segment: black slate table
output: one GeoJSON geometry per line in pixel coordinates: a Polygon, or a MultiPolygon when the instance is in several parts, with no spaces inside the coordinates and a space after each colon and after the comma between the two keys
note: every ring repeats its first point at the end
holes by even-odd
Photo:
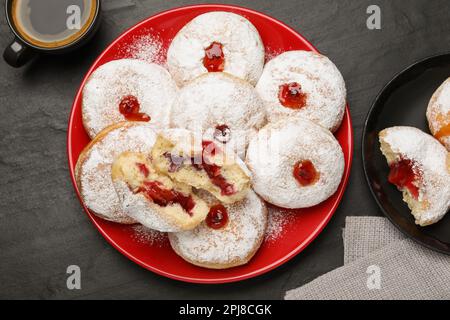
{"type": "MultiPolygon", "coordinates": [[[[407,65],[421,58],[450,50],[450,2],[446,0],[390,0],[335,0],[293,0],[225,1],[261,11],[285,22],[297,30],[338,65],[347,83],[349,104],[354,127],[355,145],[353,166],[349,184],[341,205],[327,227],[309,247],[289,262],[268,274],[235,284],[215,285],[194,285],[166,279],[142,268],[125,258],[106,242],[84,214],[70,182],[66,153],[67,122],[72,101],[83,76],[99,53],[124,30],[142,19],[166,9],[196,2],[167,0],[105,0],[104,20],[100,31],[90,44],[78,51],[65,56],[39,58],[22,69],[13,69],[0,60],[0,298],[78,299],[83,298],[162,299],[277,299],[282,298],[286,290],[299,286],[343,264],[342,230],[347,215],[381,215],[368,190],[363,175],[360,152],[361,135],[364,120],[373,99],[386,82],[407,65]],[[375,3],[381,8],[382,20],[381,30],[369,30],[366,25],[367,7],[375,3]],[[66,268],[73,263],[81,268],[81,290],[68,290],[66,286],[66,268]]],[[[6,47],[13,38],[3,15],[0,21],[0,48],[6,47]]],[[[4,12],[4,0],[0,10],[4,12]]]]}

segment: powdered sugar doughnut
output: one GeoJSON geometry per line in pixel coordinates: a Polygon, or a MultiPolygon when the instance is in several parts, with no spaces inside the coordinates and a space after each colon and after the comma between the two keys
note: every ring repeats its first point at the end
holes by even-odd
{"type": "Polygon", "coordinates": [[[104,219],[121,223],[134,223],[134,220],[128,217],[124,212],[118,198],[111,179],[111,166],[115,158],[123,152],[127,151],[146,152],[150,152],[153,145],[156,140],[156,134],[150,125],[136,122],[122,122],[106,128],[97,135],[95,139],[88,144],[80,155],[77,162],[75,173],[76,182],[83,202],[90,210],[93,213],[104,219]]]}
{"type": "Polygon", "coordinates": [[[448,153],[445,148],[434,138],[418,129],[411,127],[399,126],[385,129],[380,132],[379,136],[381,147],[381,151],[386,158],[390,168],[390,172],[388,177],[388,181],[394,184],[403,194],[403,199],[408,205],[411,210],[417,225],[425,226],[438,222],[446,213],[450,207],[450,158],[448,153]]]}
{"type": "Polygon", "coordinates": [[[265,104],[269,121],[276,122],[282,117],[303,117],[323,126],[333,132],[340,126],[344,114],[346,102],[346,90],[343,77],[335,65],[326,57],[320,54],[308,51],[287,51],[270,60],[266,65],[256,88],[265,104]]]}
{"type": "Polygon", "coordinates": [[[247,82],[225,73],[208,73],[197,78],[181,89],[172,109],[171,122],[171,127],[185,128],[195,132],[203,133],[205,139],[213,140],[220,145],[231,146],[241,157],[245,157],[245,152],[248,142],[266,122],[264,105],[255,89],[247,82]]]}
{"type": "Polygon", "coordinates": [[[83,123],[86,130],[91,138],[95,137],[101,130],[110,125],[121,121],[132,120],[139,120],[148,121],[149,116],[151,123],[160,128],[166,127],[169,122],[170,108],[177,94],[178,89],[167,70],[156,64],[133,59],[122,59],[109,62],[101,66],[92,73],[83,90],[82,109],[83,123]],[[123,109],[121,114],[120,105],[123,109]]]}
{"type": "Polygon", "coordinates": [[[192,79],[204,73],[216,71],[224,71],[245,80],[255,85],[263,69],[264,61],[264,47],[260,35],[254,26],[246,19],[239,15],[227,12],[216,11],[199,15],[182,28],[174,38],[168,50],[167,59],[169,70],[179,86],[183,86],[192,79]]]}
{"type": "Polygon", "coordinates": [[[314,206],[325,200],[335,193],[340,183],[344,169],[344,158],[342,150],[338,142],[329,131],[308,120],[300,118],[296,119],[287,119],[265,126],[250,142],[246,157],[247,164],[253,175],[253,189],[265,200],[275,205],[286,208],[302,208],[314,206]]]}
{"type": "Polygon", "coordinates": [[[195,265],[215,269],[222,269],[229,268],[245,264],[252,258],[262,243],[265,233],[267,222],[267,209],[263,201],[252,190],[243,201],[228,205],[212,204],[210,212],[206,220],[193,230],[184,232],[170,233],[169,238],[172,247],[177,254],[187,261],[195,265]],[[223,207],[226,211],[226,215],[223,214],[223,207]],[[223,217],[227,215],[228,219],[223,217]]]}
{"type": "Polygon", "coordinates": [[[437,90],[433,95],[429,103],[426,113],[430,130],[434,137],[437,139],[450,151],[450,78],[448,78],[437,90]]]}

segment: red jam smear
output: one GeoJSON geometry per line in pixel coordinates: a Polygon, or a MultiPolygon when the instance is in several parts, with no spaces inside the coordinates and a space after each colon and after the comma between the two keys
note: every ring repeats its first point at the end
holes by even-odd
{"type": "Polygon", "coordinates": [[[127,120],[132,121],[140,121],[147,122],[151,120],[150,116],[144,113],[139,112],[140,108],[140,104],[138,100],[135,96],[131,95],[127,95],[122,98],[119,104],[119,111],[127,120]]]}
{"type": "Polygon", "coordinates": [[[203,142],[202,140],[203,157],[206,155],[204,154],[214,156],[221,150],[213,143],[215,142],[205,140],[203,142]]]}
{"type": "MultiPolygon", "coordinates": [[[[191,163],[194,168],[198,170],[204,170],[213,184],[221,189],[221,194],[227,196],[232,195],[236,193],[236,191],[233,184],[229,183],[226,179],[221,173],[221,167],[214,164],[210,164],[209,161],[205,161],[205,158],[216,155],[221,150],[211,141],[202,141],[202,146],[203,150],[202,154],[202,158],[191,158],[191,163]]],[[[174,157],[171,153],[167,152],[162,155],[169,161],[169,165],[168,172],[175,172],[179,170],[182,166],[184,162],[184,157],[174,157]]]]}
{"type": "Polygon", "coordinates": [[[149,170],[145,164],[141,163],[136,163],[136,165],[141,173],[142,174],[146,177],[148,177],[150,172],[149,171],[149,170]]]}
{"type": "Polygon", "coordinates": [[[213,135],[215,140],[216,140],[224,144],[226,144],[231,138],[231,131],[229,127],[227,125],[223,124],[215,127],[215,130],[213,135]]]}
{"type": "Polygon", "coordinates": [[[222,204],[218,204],[211,207],[207,216],[205,220],[208,227],[212,228],[213,229],[218,229],[222,228],[227,224],[229,219],[227,210],[222,204]]]}
{"type": "Polygon", "coordinates": [[[416,200],[419,195],[419,188],[413,183],[418,181],[420,177],[416,173],[414,169],[414,162],[408,159],[402,159],[390,165],[390,170],[388,178],[389,182],[395,185],[401,190],[406,188],[412,195],[416,200]]]}
{"type": "Polygon", "coordinates": [[[187,196],[175,190],[171,189],[167,189],[160,183],[156,181],[145,181],[142,187],[137,191],[143,193],[151,200],[159,206],[164,207],[174,204],[178,204],[191,216],[193,215],[192,211],[195,206],[195,202],[191,195],[187,196]]]}
{"type": "Polygon", "coordinates": [[[234,186],[225,179],[221,173],[221,167],[210,163],[204,159],[210,155],[213,156],[221,150],[211,141],[202,141],[203,152],[201,161],[192,157],[191,162],[194,168],[198,170],[204,170],[207,174],[213,184],[220,188],[221,194],[227,196],[232,195],[236,193],[234,186]]]}
{"type": "Polygon", "coordinates": [[[293,82],[285,84],[279,86],[279,90],[278,97],[281,104],[285,107],[293,109],[300,109],[306,105],[306,101],[307,95],[303,92],[300,84],[296,82],[293,82]]]}
{"type": "Polygon", "coordinates": [[[210,179],[212,183],[221,189],[221,194],[227,196],[232,195],[236,193],[236,191],[233,185],[228,182],[227,181],[220,173],[220,167],[219,167],[215,165],[209,165],[204,163],[203,168],[207,174],[210,179]]]}
{"type": "Polygon", "coordinates": [[[208,46],[205,50],[205,55],[203,59],[203,63],[204,67],[209,71],[207,72],[221,72],[224,70],[225,58],[224,60],[223,46],[221,43],[217,42],[212,42],[210,46],[208,46]]]}
{"type": "Polygon", "coordinates": [[[210,155],[214,156],[220,149],[211,141],[202,141],[203,153],[203,157],[201,166],[205,171],[213,184],[220,188],[221,194],[227,196],[232,195],[236,193],[235,187],[225,179],[221,173],[221,167],[214,164],[209,164],[209,161],[205,161],[205,155],[210,155]]]}
{"type": "Polygon", "coordinates": [[[313,184],[318,180],[319,176],[319,174],[310,160],[304,160],[295,164],[293,171],[293,175],[296,180],[303,186],[308,186],[313,184]]]}

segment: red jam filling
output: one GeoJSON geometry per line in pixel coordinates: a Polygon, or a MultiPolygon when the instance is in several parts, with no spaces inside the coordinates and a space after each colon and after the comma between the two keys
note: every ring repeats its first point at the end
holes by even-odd
{"type": "Polygon", "coordinates": [[[307,95],[303,92],[300,83],[295,82],[284,84],[279,86],[279,90],[278,97],[281,104],[285,107],[293,109],[300,109],[306,105],[306,99],[307,95]]]}
{"type": "MultiPolygon", "coordinates": [[[[221,167],[214,164],[210,164],[210,161],[205,161],[205,157],[217,155],[220,149],[211,141],[202,141],[202,147],[203,149],[202,158],[191,158],[191,163],[194,168],[198,170],[204,170],[213,184],[221,189],[221,194],[228,196],[237,193],[233,185],[227,181],[225,177],[221,173],[221,167]]],[[[175,156],[167,152],[162,155],[169,161],[169,172],[174,172],[178,171],[183,164],[185,158],[175,156]]]]}
{"type": "Polygon", "coordinates": [[[136,163],[136,164],[138,168],[141,173],[142,174],[146,177],[148,177],[149,173],[149,171],[146,165],[142,163],[136,163]]]}
{"type": "Polygon", "coordinates": [[[220,149],[211,141],[204,140],[203,142],[202,140],[203,156],[204,158],[205,154],[208,155],[215,156],[216,154],[216,153],[220,152],[220,149]]]}
{"type": "Polygon", "coordinates": [[[205,158],[209,155],[214,156],[219,150],[217,146],[211,141],[202,141],[203,152],[201,161],[192,157],[191,162],[194,168],[198,170],[204,170],[207,174],[213,184],[220,188],[221,194],[227,196],[232,195],[236,193],[235,187],[225,179],[221,173],[221,167],[214,164],[210,164],[209,161],[205,161],[205,158]]]}
{"type": "Polygon", "coordinates": [[[195,206],[195,202],[191,195],[187,196],[175,190],[171,189],[167,189],[160,183],[156,181],[145,181],[142,187],[137,191],[142,193],[156,204],[162,207],[165,207],[172,204],[178,204],[192,217],[192,211],[195,206]]]}
{"type": "Polygon", "coordinates": [[[295,164],[293,171],[293,175],[296,180],[303,186],[308,186],[313,184],[317,181],[319,177],[319,173],[316,170],[313,164],[310,160],[304,160],[295,164]]]}
{"type": "Polygon", "coordinates": [[[214,139],[224,144],[226,144],[231,138],[231,131],[229,127],[227,125],[223,124],[224,125],[220,125],[216,126],[213,136],[214,136],[214,139]]]}
{"type": "Polygon", "coordinates": [[[201,165],[207,174],[213,184],[220,188],[221,194],[227,196],[232,195],[236,193],[235,187],[225,179],[221,173],[221,167],[213,164],[209,164],[209,161],[205,161],[205,155],[210,155],[214,156],[219,150],[217,146],[211,141],[202,141],[203,151],[203,160],[201,165]]]}
{"type": "Polygon", "coordinates": [[[217,42],[212,42],[210,46],[208,46],[205,50],[205,55],[203,59],[203,63],[204,67],[209,71],[207,72],[222,72],[224,69],[224,62],[225,62],[223,50],[223,46],[221,43],[217,42]]]}
{"type": "Polygon", "coordinates": [[[390,170],[388,178],[389,182],[395,185],[401,190],[405,188],[410,192],[415,199],[417,199],[419,195],[419,188],[413,182],[418,181],[419,177],[414,171],[414,164],[411,160],[407,159],[401,159],[401,160],[390,165],[390,170]]]}
{"type": "Polygon", "coordinates": [[[120,112],[127,120],[132,121],[141,121],[146,122],[150,121],[151,118],[147,114],[139,112],[140,108],[140,105],[138,100],[135,96],[131,95],[127,95],[122,98],[119,104],[119,110],[120,112]]]}
{"type": "Polygon", "coordinates": [[[213,184],[220,188],[221,192],[221,194],[227,196],[232,195],[236,193],[234,186],[228,182],[227,181],[220,173],[220,167],[219,167],[215,165],[209,165],[204,163],[203,168],[207,174],[213,184]]]}
{"type": "Polygon", "coordinates": [[[228,218],[228,213],[226,209],[223,205],[219,204],[218,204],[211,207],[205,221],[206,221],[207,226],[213,229],[219,229],[224,227],[227,223],[229,219],[228,218]]]}

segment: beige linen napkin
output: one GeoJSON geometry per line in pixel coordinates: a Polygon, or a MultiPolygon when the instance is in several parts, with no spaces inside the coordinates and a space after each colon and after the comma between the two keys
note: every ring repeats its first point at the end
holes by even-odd
{"type": "Polygon", "coordinates": [[[427,249],[403,237],[385,218],[375,217],[347,217],[346,222],[346,227],[344,232],[345,260],[347,264],[322,276],[299,288],[291,290],[286,293],[285,299],[291,300],[302,299],[330,299],[334,300],[339,299],[450,299],[450,257],[427,249]]]}
{"type": "Polygon", "coordinates": [[[346,217],[346,225],[343,233],[344,245],[344,265],[350,263],[366,256],[370,253],[375,251],[398,240],[405,239],[405,236],[393,226],[388,219],[384,217],[368,216],[359,217],[358,215],[354,217],[346,217]]]}

